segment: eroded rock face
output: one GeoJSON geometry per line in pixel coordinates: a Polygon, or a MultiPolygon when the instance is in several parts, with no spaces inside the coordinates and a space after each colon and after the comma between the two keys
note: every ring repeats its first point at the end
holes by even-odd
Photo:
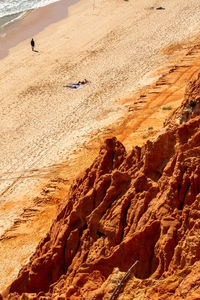
{"type": "Polygon", "coordinates": [[[200,73],[199,73],[197,78],[189,83],[186,89],[185,94],[184,100],[182,104],[179,108],[177,108],[175,112],[173,112],[171,116],[166,120],[165,125],[166,126],[167,125],[182,124],[189,121],[190,119],[200,115],[200,73]]]}
{"type": "Polygon", "coordinates": [[[128,291],[123,286],[123,295],[118,294],[119,299],[151,299],[184,299],[194,299],[199,292],[200,272],[200,136],[200,116],[194,114],[185,122],[168,127],[160,135],[154,143],[149,141],[141,148],[136,146],[130,153],[126,153],[124,146],[115,138],[106,140],[92,166],[79,176],[71,188],[68,199],[65,199],[57,217],[53,223],[50,231],[38,246],[29,263],[22,268],[17,278],[7,290],[8,298],[17,300],[21,294],[30,299],[52,299],[60,296],[60,299],[108,299],[117,283],[137,259],[138,261],[126,283],[128,291]]]}

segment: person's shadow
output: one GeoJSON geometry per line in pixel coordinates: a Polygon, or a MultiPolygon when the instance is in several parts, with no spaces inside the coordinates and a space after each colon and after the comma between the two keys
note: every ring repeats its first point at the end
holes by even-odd
{"type": "Polygon", "coordinates": [[[39,51],[34,49],[33,52],[39,52],[39,51]]]}

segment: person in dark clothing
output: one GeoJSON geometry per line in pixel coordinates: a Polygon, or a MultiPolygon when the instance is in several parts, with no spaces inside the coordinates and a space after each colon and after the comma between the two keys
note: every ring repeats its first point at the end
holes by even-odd
{"type": "Polygon", "coordinates": [[[32,51],[34,51],[35,43],[35,42],[32,37],[31,43],[32,51]]]}

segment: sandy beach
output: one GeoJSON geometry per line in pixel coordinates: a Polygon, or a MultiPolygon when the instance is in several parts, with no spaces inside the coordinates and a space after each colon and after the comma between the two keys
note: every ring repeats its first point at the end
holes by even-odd
{"type": "MultiPolygon", "coordinates": [[[[34,36],[37,52],[31,52],[30,37],[10,49],[8,55],[0,59],[0,81],[1,85],[0,104],[0,164],[1,168],[0,181],[0,251],[3,262],[0,269],[5,274],[0,283],[0,290],[4,288],[16,275],[20,267],[28,258],[49,227],[56,212],[56,206],[60,199],[66,195],[71,180],[81,171],[90,164],[97,152],[102,138],[116,134],[128,149],[137,144],[145,143],[144,129],[151,125],[151,119],[155,131],[159,132],[167,112],[158,111],[160,106],[173,102],[173,109],[179,104],[183,96],[184,84],[197,72],[198,64],[181,81],[181,93],[179,87],[176,97],[170,99],[171,89],[167,98],[161,101],[155,97],[147,99],[147,107],[134,112],[133,104],[142,88],[151,86],[161,74],[167,72],[187,51],[192,43],[196,43],[200,25],[198,0],[179,0],[155,1],[143,0],[125,1],[81,0],[68,8],[68,16],[56,23],[50,17],[48,26],[34,36]],[[65,85],[86,79],[91,83],[76,89],[66,89],[65,85]],[[133,132],[142,124],[141,117],[151,117],[150,123],[143,123],[143,131],[137,137],[133,132]],[[9,263],[14,250],[16,255],[15,262],[9,263]],[[156,123],[152,111],[157,112],[156,123]],[[163,11],[155,9],[160,6],[164,7],[163,11]],[[124,121],[127,114],[129,125],[124,121]],[[55,181],[59,188],[55,190],[55,181]],[[146,113],[151,107],[151,114],[146,113]],[[51,180],[51,185],[44,187],[51,180]],[[138,120],[137,126],[132,123],[138,120]],[[12,235],[5,235],[11,231],[12,235]],[[34,227],[30,220],[34,221],[34,227]],[[81,155],[77,158],[79,151],[81,155]]],[[[47,11],[41,8],[37,13],[30,13],[24,20],[26,29],[31,38],[36,19],[47,11]]],[[[7,41],[12,41],[12,34],[8,33],[7,41]]],[[[61,1],[60,10],[66,1],[61,1]]],[[[25,31],[20,27],[22,37],[25,31]]]]}

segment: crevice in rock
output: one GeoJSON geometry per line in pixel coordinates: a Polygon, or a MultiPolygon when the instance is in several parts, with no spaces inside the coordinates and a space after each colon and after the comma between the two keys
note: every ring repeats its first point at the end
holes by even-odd
{"type": "Polygon", "coordinates": [[[156,172],[152,172],[148,174],[148,176],[152,181],[156,182],[162,177],[162,173],[158,171],[154,171],[156,172]]]}
{"type": "MultiPolygon", "coordinates": [[[[122,225],[122,230],[120,238],[120,242],[118,243],[121,243],[124,237],[124,231],[127,224],[127,217],[128,211],[131,205],[131,201],[128,202],[127,200],[125,207],[124,208],[123,216],[121,224],[122,223],[121,227],[122,225]]],[[[130,199],[130,196],[129,197],[130,199]]]]}
{"type": "Polygon", "coordinates": [[[189,184],[188,187],[186,189],[185,193],[183,197],[183,199],[180,204],[179,210],[183,210],[185,202],[185,200],[187,196],[190,186],[189,184]]]}
{"type": "Polygon", "coordinates": [[[141,247],[138,251],[138,258],[139,262],[137,266],[136,265],[135,277],[139,279],[146,279],[150,277],[156,270],[159,264],[159,261],[156,256],[154,250],[156,244],[159,239],[161,230],[160,227],[160,222],[154,222],[154,224],[152,224],[143,232],[141,240],[141,247]]]}
{"type": "Polygon", "coordinates": [[[179,210],[183,210],[185,203],[186,197],[187,197],[190,186],[190,180],[188,179],[185,187],[182,187],[179,194],[180,196],[179,200],[180,202],[179,206],[179,210]],[[183,188],[184,190],[184,191],[182,190],[183,188]]]}
{"type": "Polygon", "coordinates": [[[97,234],[99,238],[103,236],[103,237],[107,236],[105,234],[99,231],[97,231],[96,234],[97,234]]]}

